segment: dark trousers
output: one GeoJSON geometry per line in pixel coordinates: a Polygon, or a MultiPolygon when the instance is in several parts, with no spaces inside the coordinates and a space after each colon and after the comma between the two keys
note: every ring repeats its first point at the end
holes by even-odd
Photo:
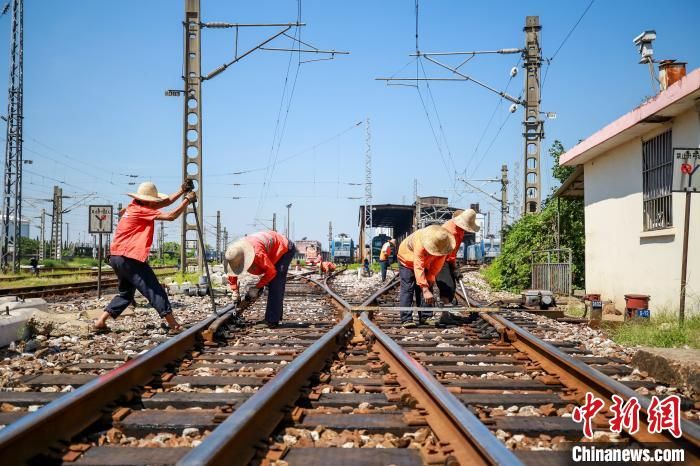
{"type": "Polygon", "coordinates": [[[146,263],[122,256],[111,256],[109,260],[110,265],[114,270],[118,278],[118,286],[119,294],[114,297],[105,310],[109,313],[111,317],[116,318],[133,302],[136,289],[146,298],[150,305],[155,308],[161,318],[173,312],[167,295],[150,266],[146,263]]]}
{"type": "Polygon", "coordinates": [[[446,261],[442,268],[438,274],[436,278],[436,284],[439,290],[441,298],[447,298],[451,303],[455,297],[456,288],[457,284],[453,276],[452,269],[446,261]]]}
{"type": "MultiPolygon", "coordinates": [[[[411,307],[413,303],[413,299],[415,296],[416,305],[419,307],[423,307],[423,299],[421,287],[417,285],[414,271],[400,264],[399,265],[400,289],[400,307],[411,307]]],[[[402,323],[412,320],[414,314],[410,311],[401,311],[400,315],[402,323]]],[[[432,316],[432,311],[419,311],[419,319],[422,320],[426,319],[432,316]]]]}
{"type": "Polygon", "coordinates": [[[271,323],[277,323],[282,319],[283,309],[283,301],[285,290],[287,273],[291,262],[296,252],[294,244],[290,241],[288,252],[283,255],[275,265],[276,275],[274,279],[268,283],[268,293],[265,317],[266,322],[271,323]]]}
{"type": "Polygon", "coordinates": [[[386,279],[387,271],[391,263],[389,259],[385,260],[381,260],[379,261],[381,274],[381,280],[383,281],[386,279]]]}

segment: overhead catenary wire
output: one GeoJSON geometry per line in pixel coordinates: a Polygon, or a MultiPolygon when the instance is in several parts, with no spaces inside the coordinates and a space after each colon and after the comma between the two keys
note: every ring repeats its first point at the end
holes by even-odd
{"type": "Polygon", "coordinates": [[[569,30],[568,32],[551,57],[547,60],[547,64],[540,88],[544,87],[547,77],[548,73],[551,63],[558,54],[585,16],[595,2],[595,0],[591,0],[581,14],[578,19],[569,30]]]}

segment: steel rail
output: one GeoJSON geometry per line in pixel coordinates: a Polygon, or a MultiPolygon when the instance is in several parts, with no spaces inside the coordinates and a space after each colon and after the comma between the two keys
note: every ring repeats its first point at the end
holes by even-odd
{"type": "MultiPolygon", "coordinates": [[[[632,389],[598,371],[584,363],[571,357],[553,345],[539,338],[501,315],[492,314],[483,316],[488,322],[494,322],[499,325],[499,331],[506,340],[517,349],[531,355],[534,361],[540,363],[547,372],[557,375],[565,385],[579,389],[583,392],[588,391],[606,399],[610,404],[612,395],[616,394],[626,400],[635,398],[640,402],[642,413],[648,413],[650,402],[648,398],[641,396],[632,389]]],[[[700,461],[700,425],[684,419],[681,420],[682,437],[677,439],[669,433],[657,434],[649,433],[645,419],[640,419],[640,424],[638,432],[629,436],[640,442],[652,442],[681,444],[692,457],[685,457],[689,465],[700,461]]]]}
{"type": "MultiPolygon", "coordinates": [[[[341,321],[287,365],[257,392],[241,405],[198,446],[178,461],[177,466],[228,465],[247,465],[254,456],[256,451],[256,444],[271,434],[282,419],[284,409],[297,398],[313,373],[321,370],[333,353],[340,347],[357,321],[348,311],[341,321]]],[[[347,311],[351,305],[330,288],[327,283],[308,276],[300,277],[322,288],[327,294],[347,311]]],[[[364,303],[372,303],[376,298],[378,292],[369,297],[364,303]]]]}
{"type": "Polygon", "coordinates": [[[400,384],[408,386],[410,392],[429,413],[426,417],[434,416],[434,422],[427,421],[442,442],[454,439],[464,440],[460,442],[450,442],[450,447],[454,449],[454,454],[460,464],[479,465],[522,465],[521,460],[490,432],[488,428],[459,400],[452,394],[431,374],[421,365],[416,362],[404,349],[373,322],[365,312],[359,318],[379,345],[381,359],[388,362],[390,367],[402,369],[398,376],[400,384]]]}
{"type": "Polygon", "coordinates": [[[164,367],[182,357],[194,346],[201,332],[208,327],[218,316],[212,315],[182,333],[171,338],[143,354],[96,378],[72,392],[62,396],[38,410],[23,417],[0,431],[0,456],[3,464],[21,464],[62,440],[68,440],[98,420],[102,415],[102,410],[134,388],[146,384],[164,367]]]}
{"type": "MultiPolygon", "coordinates": [[[[444,435],[460,431],[459,438],[466,438],[468,446],[452,445],[462,464],[521,465],[521,461],[511,452],[455,397],[364,314],[359,318],[351,315],[350,304],[330,289],[327,284],[310,277],[303,277],[309,281],[323,287],[333,299],[343,304],[347,311],[341,322],[303,352],[244,403],[208,436],[200,445],[178,461],[177,466],[245,465],[254,457],[258,443],[271,434],[282,419],[284,408],[294,401],[308,381],[309,376],[322,368],[329,358],[340,346],[353,326],[356,334],[364,327],[369,330],[382,347],[384,354],[402,374],[409,374],[411,380],[406,380],[413,394],[420,392],[426,396],[419,396],[426,407],[440,408],[440,414],[432,413],[438,418],[451,420],[451,426],[437,422],[429,425],[444,435]]],[[[398,280],[393,280],[365,300],[361,305],[366,306],[374,302],[381,295],[398,284],[398,280]]]]}

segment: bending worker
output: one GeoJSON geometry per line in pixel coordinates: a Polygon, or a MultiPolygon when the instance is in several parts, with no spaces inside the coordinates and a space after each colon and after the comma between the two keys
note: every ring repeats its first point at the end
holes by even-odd
{"type": "Polygon", "coordinates": [[[319,271],[320,275],[324,276],[329,276],[336,270],[336,266],[333,262],[327,261],[322,261],[319,265],[319,271]]]}
{"type": "Polygon", "coordinates": [[[381,280],[385,281],[387,273],[387,269],[390,267],[393,257],[394,253],[394,249],[396,246],[396,239],[393,238],[386,242],[385,242],[381,249],[379,256],[380,269],[381,273],[381,280]]]}
{"type": "Polygon", "coordinates": [[[196,200],[196,193],[190,192],[193,188],[192,182],[188,180],[181,186],[180,190],[170,196],[159,193],[152,182],[140,183],[136,193],[127,194],[134,199],[126,208],[121,216],[111,244],[109,262],[118,277],[118,295],[114,297],[100,317],[95,322],[95,329],[99,332],[107,331],[106,320],[110,317],[115,319],[133,302],[136,289],[146,297],[149,303],[167,323],[172,332],[179,332],[182,328],[174,318],[168,297],[153,271],[147,262],[153,239],[155,220],[173,221],[183,213],[188,205],[196,200]],[[170,212],[164,213],[157,209],[173,204],[184,193],[187,193],[181,204],[170,212]]]}
{"type": "Polygon", "coordinates": [[[442,302],[446,304],[453,302],[458,282],[463,277],[457,266],[456,257],[459,248],[463,241],[465,232],[475,233],[479,231],[480,227],[476,224],[476,211],[472,209],[455,212],[452,219],[441,226],[453,235],[456,243],[455,247],[447,257],[444,264],[437,277],[437,285],[439,289],[442,302]]]}
{"type": "Polygon", "coordinates": [[[246,294],[246,300],[251,301],[257,298],[262,288],[268,285],[268,294],[266,311],[264,320],[255,325],[259,328],[276,328],[282,318],[283,308],[283,300],[288,270],[296,251],[294,244],[284,236],[274,231],[263,231],[241,238],[226,249],[225,257],[230,267],[229,282],[235,296],[239,288],[237,278],[245,272],[255,275],[262,275],[255,287],[250,287],[246,294]]]}
{"type": "MultiPolygon", "coordinates": [[[[439,225],[432,225],[425,228],[418,230],[410,235],[400,245],[398,253],[400,284],[400,307],[411,307],[414,295],[418,307],[433,304],[435,299],[431,290],[436,280],[436,276],[442,267],[448,254],[455,249],[455,237],[439,225]]],[[[403,327],[407,328],[417,326],[413,321],[413,313],[409,311],[401,311],[401,322],[403,327]]],[[[432,311],[419,311],[419,320],[420,324],[436,325],[436,321],[432,317],[432,311]]]]}

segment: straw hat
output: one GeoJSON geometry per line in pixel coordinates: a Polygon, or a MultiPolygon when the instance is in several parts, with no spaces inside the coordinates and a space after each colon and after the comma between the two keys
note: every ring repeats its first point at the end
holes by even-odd
{"type": "Polygon", "coordinates": [[[479,231],[480,227],[476,223],[476,211],[472,209],[467,209],[455,217],[453,217],[454,223],[463,230],[467,232],[475,233],[479,231]]]}
{"type": "Polygon", "coordinates": [[[254,247],[247,241],[243,239],[239,239],[228,247],[225,253],[225,257],[228,262],[230,269],[230,274],[234,276],[240,275],[249,269],[253,263],[255,255],[254,247]]]}
{"type": "Polygon", "coordinates": [[[139,200],[146,201],[159,201],[168,198],[168,194],[159,193],[154,183],[149,181],[140,184],[138,188],[136,193],[128,193],[128,196],[139,200]]]}
{"type": "Polygon", "coordinates": [[[418,231],[420,240],[423,246],[431,256],[443,256],[448,254],[454,250],[456,246],[456,241],[453,235],[445,229],[438,225],[431,225],[418,231]]]}

